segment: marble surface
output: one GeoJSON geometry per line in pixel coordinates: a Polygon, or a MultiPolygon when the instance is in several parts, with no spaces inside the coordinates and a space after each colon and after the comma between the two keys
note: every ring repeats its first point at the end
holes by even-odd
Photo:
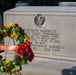
{"type": "MultiPolygon", "coordinates": [[[[28,63],[28,65],[23,65],[23,70],[21,71],[22,75],[65,75],[61,72],[63,71],[63,73],[65,73],[65,74],[68,73],[69,73],[68,71],[72,70],[71,71],[73,72],[70,72],[71,73],[74,73],[75,70],[76,72],[76,62],[74,61],[68,61],[55,59],[41,58],[35,56],[34,60],[33,61],[28,63]]],[[[13,60],[13,54],[9,53],[7,55],[7,59],[11,59],[12,58],[13,60]]],[[[3,56],[5,55],[4,52],[0,54],[4,55],[3,56]]],[[[75,74],[76,74],[76,73],[75,73],[75,74]]]]}
{"type": "MultiPolygon", "coordinates": [[[[62,71],[64,70],[67,69],[65,70],[69,70],[76,71],[71,68],[74,67],[75,67],[76,68],[75,66],[76,64],[75,62],[71,61],[65,61],[61,60],[49,59],[35,58],[33,62],[31,63],[28,64],[30,65],[24,65],[26,66],[22,68],[24,68],[22,74],[25,75],[23,74],[32,75],[63,75],[62,71]],[[23,72],[26,71],[25,73],[23,72]]],[[[66,72],[64,71],[65,73],[66,75],[66,72]]],[[[67,71],[67,72],[68,72],[69,71],[67,71]]],[[[76,73],[75,72],[75,74],[76,74],[76,73]]]]}

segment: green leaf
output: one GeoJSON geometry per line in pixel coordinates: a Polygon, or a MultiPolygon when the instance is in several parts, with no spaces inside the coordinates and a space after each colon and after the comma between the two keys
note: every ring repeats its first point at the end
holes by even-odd
{"type": "Polygon", "coordinates": [[[14,57],[14,58],[18,58],[16,57],[18,56],[15,52],[14,57]]]}
{"type": "Polygon", "coordinates": [[[5,34],[7,32],[5,28],[3,31],[5,34]]]}
{"type": "Polygon", "coordinates": [[[4,72],[4,68],[3,65],[0,69],[1,69],[1,72],[4,72]]]}
{"type": "Polygon", "coordinates": [[[13,65],[12,61],[11,60],[9,64],[8,62],[8,65],[9,67],[13,65]]]}
{"type": "Polygon", "coordinates": [[[8,71],[8,74],[11,75],[13,73],[10,71],[8,71]]]}
{"type": "Polygon", "coordinates": [[[23,62],[20,62],[20,65],[23,65],[23,62]]]}
{"type": "Polygon", "coordinates": [[[13,65],[16,65],[17,63],[17,61],[13,61],[13,65]]]}
{"type": "Polygon", "coordinates": [[[20,61],[16,60],[13,61],[13,65],[17,66],[15,65],[20,65],[20,61]]]}
{"type": "Polygon", "coordinates": [[[21,69],[21,66],[15,66],[16,69],[19,70],[21,69]]]}

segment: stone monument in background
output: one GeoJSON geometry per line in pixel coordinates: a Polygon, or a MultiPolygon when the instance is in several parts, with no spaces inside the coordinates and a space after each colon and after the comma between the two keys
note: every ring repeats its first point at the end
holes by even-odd
{"type": "Polygon", "coordinates": [[[17,3],[16,2],[15,7],[22,6],[29,6],[29,4],[27,3],[17,3]]]}
{"type": "Polygon", "coordinates": [[[66,6],[69,7],[67,6],[72,7],[76,7],[76,2],[59,2],[59,6],[66,6]]]}

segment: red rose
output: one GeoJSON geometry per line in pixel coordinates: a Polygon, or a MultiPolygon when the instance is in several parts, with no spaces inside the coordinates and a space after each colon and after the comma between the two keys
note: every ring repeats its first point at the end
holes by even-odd
{"type": "Polygon", "coordinates": [[[1,29],[5,28],[3,27],[5,26],[0,26],[1,29]]]}
{"type": "Polygon", "coordinates": [[[10,36],[10,34],[8,33],[6,33],[6,36],[10,36]]]}
{"type": "Polygon", "coordinates": [[[21,26],[20,28],[19,26],[18,30],[22,30],[21,26]]]}
{"type": "Polygon", "coordinates": [[[5,69],[8,70],[10,68],[7,66],[5,66],[5,69]]]}
{"type": "Polygon", "coordinates": [[[32,62],[31,61],[33,60],[34,56],[34,55],[30,47],[30,42],[27,42],[25,43],[20,46],[19,47],[16,51],[19,55],[24,55],[28,54],[28,61],[32,62]]]}
{"type": "Polygon", "coordinates": [[[21,45],[21,47],[20,45],[16,51],[19,55],[25,55],[26,53],[26,49],[25,51],[26,48],[21,45]]]}
{"type": "Polygon", "coordinates": [[[13,25],[18,27],[19,25],[16,23],[13,25]]]}
{"type": "Polygon", "coordinates": [[[3,38],[5,36],[1,33],[0,32],[0,37],[3,38]]]}

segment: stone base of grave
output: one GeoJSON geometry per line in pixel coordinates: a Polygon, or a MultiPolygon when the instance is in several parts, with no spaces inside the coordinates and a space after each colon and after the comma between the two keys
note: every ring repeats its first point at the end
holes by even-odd
{"type": "MultiPolygon", "coordinates": [[[[35,56],[35,57],[33,61],[28,63],[28,65],[23,65],[23,70],[21,72],[22,75],[73,75],[71,74],[76,75],[76,62],[74,61],[61,60],[55,59],[49,58],[51,59],[45,58],[40,58],[35,56]]],[[[13,53],[8,53],[7,55],[7,59],[11,59],[12,58],[13,60],[13,53]]],[[[4,51],[3,53],[0,54],[4,56],[4,51]]]]}

